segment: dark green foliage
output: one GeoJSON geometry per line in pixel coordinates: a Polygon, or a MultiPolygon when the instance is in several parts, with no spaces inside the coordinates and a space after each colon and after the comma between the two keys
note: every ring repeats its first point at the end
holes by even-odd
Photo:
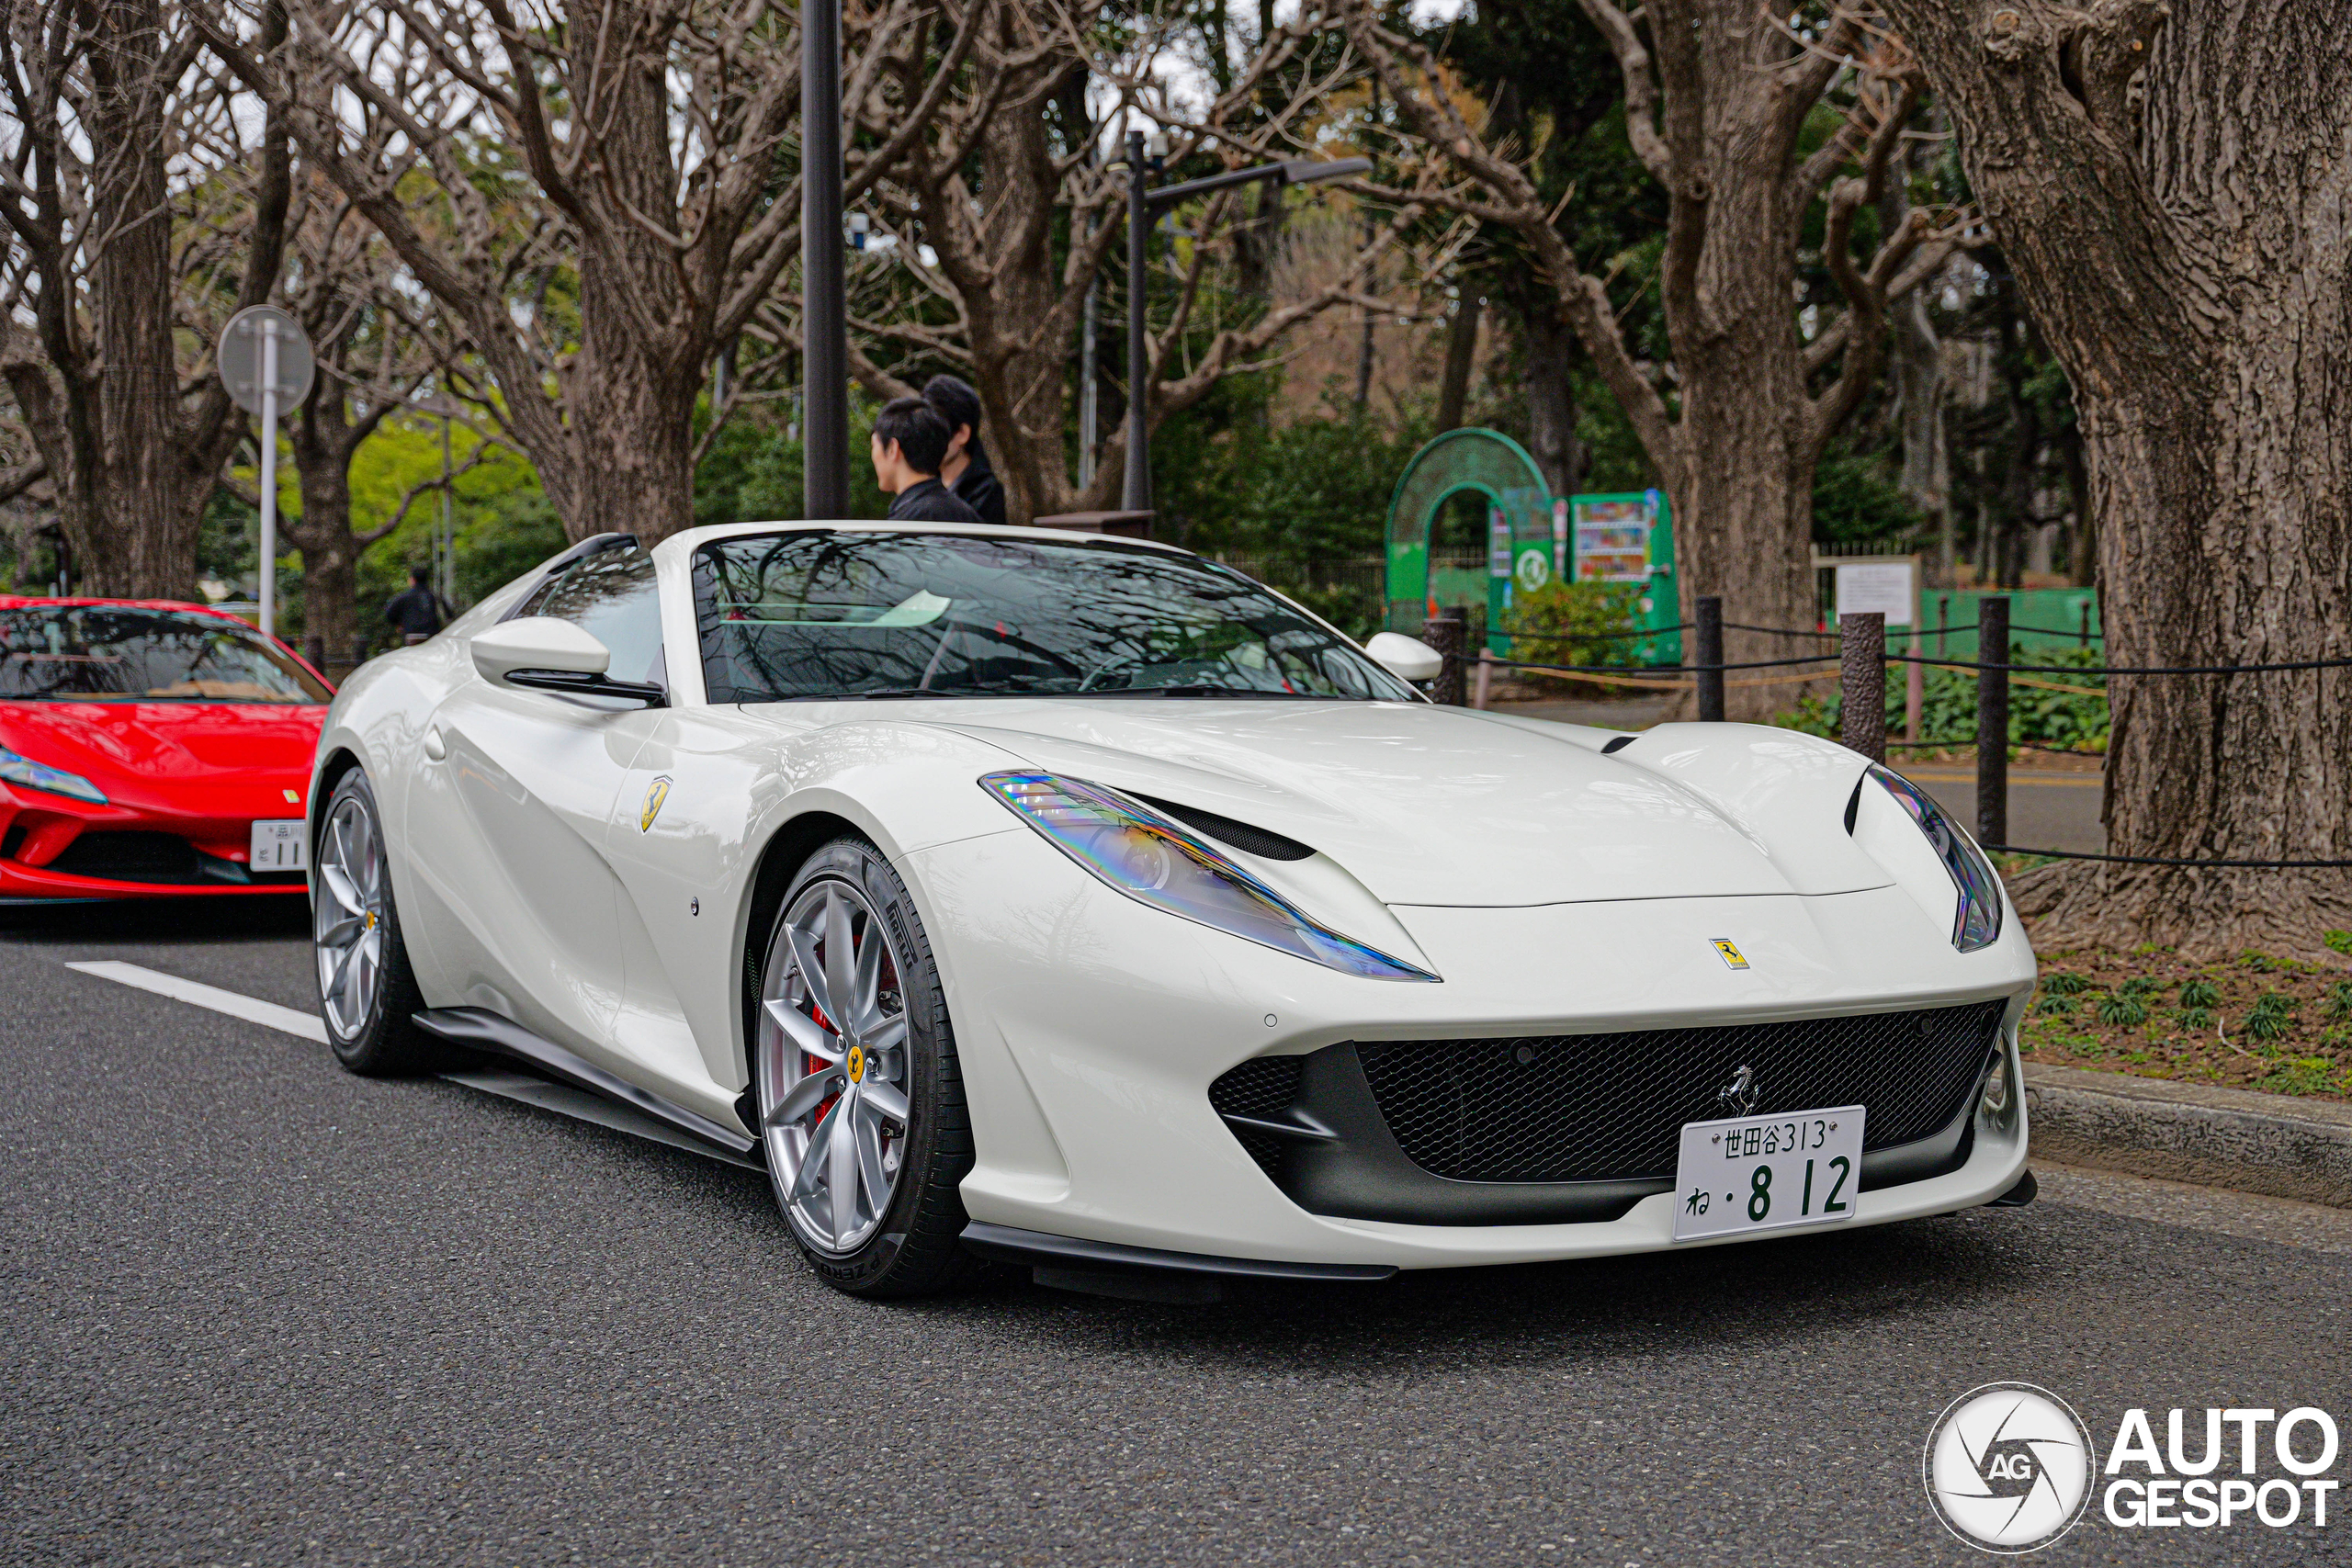
{"type": "MultiPolygon", "coordinates": [[[[2087,695],[2026,686],[2011,680],[2009,739],[2015,743],[2097,751],[2106,750],[2110,714],[2105,694],[2087,695]]],[[[1977,679],[1964,671],[1929,667],[1923,680],[1923,707],[1927,728],[1922,739],[1965,745],[1974,740],[1978,694],[1977,679]]],[[[1835,692],[1825,698],[1807,697],[1776,722],[1804,732],[1834,738],[1839,733],[1842,696],[1835,692]]],[[[2034,646],[2012,641],[2011,662],[2097,668],[2104,656],[2095,648],[2034,646]]],[[[1889,673],[1885,694],[1889,735],[1905,733],[1905,680],[1898,673],[1889,673]]],[[[2065,674],[2034,676],[2038,680],[2071,686],[2103,687],[2104,676],[2065,674]]]]}
{"type": "Polygon", "coordinates": [[[2215,1017],[2213,1010],[2207,1006],[2195,1006],[2183,1008],[2177,1016],[2184,1028],[2199,1032],[2215,1026],[2215,1017]]]}
{"type": "Polygon", "coordinates": [[[1643,585],[1554,581],[1533,592],[1518,595],[1504,617],[1504,630],[1527,636],[1512,656],[1531,663],[1630,666],[1647,639],[1610,636],[1631,629],[1643,585]],[[1609,640],[1552,640],[1565,637],[1609,640]]]}
{"type": "Polygon", "coordinates": [[[2219,988],[2210,980],[2199,978],[2185,982],[2180,988],[2179,1000],[2182,1006],[2188,1009],[2211,1009],[2218,1006],[2220,999],[2219,988]]]}
{"type": "Polygon", "coordinates": [[[2045,992],[2053,995],[2077,995],[2091,988],[2090,983],[2080,975],[2065,971],[2060,971],[2042,976],[2040,987],[2045,992]]]}
{"type": "Polygon", "coordinates": [[[1825,456],[1816,468],[1813,499],[1815,540],[1825,545],[1865,543],[1900,537],[1918,528],[1924,521],[1879,456],[1839,452],[1825,456]]]}
{"type": "Polygon", "coordinates": [[[2051,996],[2043,998],[2037,1006],[2036,1011],[2044,1015],[2070,1017],[2075,1013],[2076,1004],[2073,998],[2064,996],[2051,996]]]}
{"type": "Polygon", "coordinates": [[[2278,992],[2265,992],[2257,1000],[2245,1023],[2245,1032],[2256,1039],[2269,1040],[2284,1036],[2294,1021],[2294,1004],[2290,998],[2278,992]]]}
{"type": "Polygon", "coordinates": [[[2143,1024],[2149,1017],[2148,1008],[2138,997],[2118,991],[2102,999],[2098,1005],[2098,1015],[2100,1022],[2112,1026],[2132,1027],[2143,1024]]]}
{"type": "Polygon", "coordinates": [[[2160,988],[2160,983],[2153,977],[2142,976],[2128,979],[2117,987],[2119,994],[2138,998],[2143,998],[2154,993],[2160,988]]]}
{"type": "Polygon", "coordinates": [[[2352,980],[2336,981],[2330,988],[2326,1004],[2328,1017],[2335,1020],[2352,1019],[2352,980]]]}

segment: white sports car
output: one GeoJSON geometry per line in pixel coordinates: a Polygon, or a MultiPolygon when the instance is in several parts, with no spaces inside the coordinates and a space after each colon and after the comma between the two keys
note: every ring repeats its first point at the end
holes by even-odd
{"type": "Polygon", "coordinates": [[[790,1229],[815,1269],[844,1291],[888,1296],[949,1288],[989,1258],[1029,1264],[1045,1281],[1117,1293],[1208,1291],[1221,1276],[1374,1280],[1404,1269],[1602,1255],[1945,1213],[2032,1196],[2015,1032],[2036,976],[2018,919],[1979,850],[1906,781],[1830,742],[1771,728],[1676,723],[1633,735],[1432,705],[1409,683],[1436,672],[1427,647],[1386,633],[1363,649],[1259,584],[1179,548],[1057,531],[830,523],[703,527],[648,549],[611,534],[570,549],[419,646],[370,662],[342,689],[322,731],[311,797],[317,972],[331,1043],[355,1072],[420,1071],[458,1047],[515,1056],[768,1173],[790,1229]]]}

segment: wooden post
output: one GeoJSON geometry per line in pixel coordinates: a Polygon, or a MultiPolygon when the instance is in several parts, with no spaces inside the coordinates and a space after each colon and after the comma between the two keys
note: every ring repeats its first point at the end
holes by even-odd
{"type": "Polygon", "coordinates": [[[1698,718],[1704,722],[1722,722],[1724,716],[1724,655],[1722,602],[1720,596],[1702,595],[1694,600],[1695,639],[1695,662],[1700,668],[1696,676],[1698,718]]]}
{"type": "Polygon", "coordinates": [[[1924,704],[1924,666],[1915,661],[1919,651],[1919,637],[1915,627],[1909,639],[1910,652],[1915,660],[1905,664],[1906,740],[1916,743],[1926,740],[1923,713],[1924,704]]]}
{"type": "Polygon", "coordinates": [[[1474,698],[1471,706],[1479,711],[1487,710],[1489,705],[1490,682],[1494,663],[1490,650],[1483,645],[1478,650],[1474,698]]]}
{"type": "Polygon", "coordinates": [[[1464,705],[1465,698],[1464,647],[1467,635],[1464,613],[1458,607],[1442,608],[1425,624],[1424,640],[1442,657],[1443,664],[1431,690],[1432,701],[1444,705],[1464,705]]]}
{"type": "Polygon", "coordinates": [[[1979,599],[1976,645],[1979,677],[1977,728],[1977,837],[1981,844],[1998,844],[2007,842],[2007,764],[2009,626],[2010,600],[2004,595],[1979,599]],[[1989,663],[2004,666],[1998,669],[1980,668],[1989,663]]]}
{"type": "Polygon", "coordinates": [[[1838,617],[1841,640],[1841,743],[1880,763],[1884,763],[1886,751],[1885,699],[1885,624],[1882,612],[1848,614],[1838,617]]]}

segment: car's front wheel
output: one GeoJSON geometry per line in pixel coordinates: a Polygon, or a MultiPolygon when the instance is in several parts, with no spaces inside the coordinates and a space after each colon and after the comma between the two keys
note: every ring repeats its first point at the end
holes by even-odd
{"type": "Polygon", "coordinates": [[[958,1245],[965,1219],[957,1186],[972,1166],[973,1143],[944,994],[926,936],[902,880],[871,844],[843,837],[823,846],[804,863],[785,894],[765,948],[755,1032],[753,1076],[764,1152],[777,1200],[807,1258],[831,1285],[854,1294],[881,1297],[928,1294],[963,1283],[980,1267],[958,1245]]]}
{"type": "Polygon", "coordinates": [[[344,1067],[364,1076],[395,1076],[429,1070],[438,1062],[439,1049],[411,1021],[424,1004],[407,953],[394,901],[379,808],[363,770],[355,767],[342,776],[330,796],[314,852],[312,888],[315,967],[322,1017],[330,1046],[344,1067]]]}

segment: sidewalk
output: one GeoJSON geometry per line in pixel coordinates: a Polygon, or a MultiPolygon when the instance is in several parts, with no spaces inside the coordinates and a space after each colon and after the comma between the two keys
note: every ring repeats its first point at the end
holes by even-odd
{"type": "Polygon", "coordinates": [[[2032,1157],[2352,1209],[2352,1105],[2029,1063],[2025,1068],[2032,1157]]]}

